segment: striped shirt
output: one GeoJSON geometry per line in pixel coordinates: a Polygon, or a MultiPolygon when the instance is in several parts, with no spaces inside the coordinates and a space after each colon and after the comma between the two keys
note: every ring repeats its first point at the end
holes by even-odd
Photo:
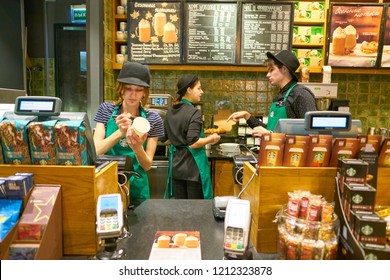
{"type": "MultiPolygon", "coordinates": [[[[153,138],[154,137],[163,137],[164,135],[164,131],[163,122],[161,117],[158,113],[145,109],[146,114],[146,118],[149,122],[151,127],[149,133],[149,137],[153,138]]],[[[105,103],[101,103],[94,119],[95,122],[102,123],[106,127],[109,120],[114,110],[115,106],[112,102],[103,102],[105,103]]]]}

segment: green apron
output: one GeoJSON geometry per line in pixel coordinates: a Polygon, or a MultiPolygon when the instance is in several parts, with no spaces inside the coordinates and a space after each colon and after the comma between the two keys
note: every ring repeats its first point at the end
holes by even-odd
{"type": "MultiPolygon", "coordinates": [[[[107,155],[128,156],[132,157],[133,163],[133,170],[140,174],[140,178],[136,178],[135,176],[131,176],[130,181],[130,199],[150,199],[150,193],[147,173],[146,173],[137,160],[135,154],[128,144],[125,136],[113,146],[110,150],[106,152],[107,155]]],[[[116,131],[118,127],[113,116],[120,114],[119,107],[120,106],[116,106],[110,118],[107,123],[106,132],[106,137],[107,137],[116,131]]],[[[140,110],[140,116],[146,118],[146,112],[142,107],[140,110]]],[[[146,147],[146,140],[143,146],[145,150],[146,147]]]]}
{"type": "Polygon", "coordinates": [[[271,131],[274,129],[279,119],[282,119],[287,118],[286,106],[285,105],[287,99],[291,91],[297,83],[293,83],[288,90],[283,100],[283,106],[277,106],[277,102],[273,102],[269,111],[268,118],[267,129],[271,131]]]}
{"type": "MultiPolygon", "coordinates": [[[[208,158],[205,152],[204,147],[193,149],[188,146],[179,146],[182,148],[186,148],[192,155],[194,159],[199,170],[201,180],[202,184],[202,188],[204,199],[213,199],[212,185],[209,166],[208,163],[208,158]]],[[[172,184],[172,167],[173,157],[177,147],[171,144],[169,150],[169,167],[165,193],[164,198],[169,198],[174,196],[172,184]]],[[[189,104],[192,106],[194,105],[186,99],[182,99],[182,102],[189,104]]],[[[202,126],[200,134],[200,138],[204,138],[203,128],[202,126]]]]}

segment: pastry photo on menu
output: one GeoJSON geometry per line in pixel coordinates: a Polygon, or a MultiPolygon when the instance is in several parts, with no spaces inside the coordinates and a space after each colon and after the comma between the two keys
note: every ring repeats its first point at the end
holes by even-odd
{"type": "Polygon", "coordinates": [[[328,47],[328,52],[329,50],[327,65],[343,67],[376,67],[378,58],[378,49],[381,36],[381,26],[384,6],[377,4],[351,4],[347,3],[343,4],[332,3],[330,9],[330,19],[328,47]]]}
{"type": "Polygon", "coordinates": [[[387,6],[387,10],[385,16],[385,27],[383,31],[383,47],[382,54],[381,67],[390,67],[390,6],[387,6]]]}

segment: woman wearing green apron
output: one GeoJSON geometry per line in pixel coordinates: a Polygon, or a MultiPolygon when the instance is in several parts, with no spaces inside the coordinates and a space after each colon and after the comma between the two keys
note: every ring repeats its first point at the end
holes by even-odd
{"type": "Polygon", "coordinates": [[[123,64],[117,80],[117,88],[118,100],[115,102],[105,102],[100,105],[95,118],[96,124],[94,135],[94,141],[97,155],[108,154],[106,155],[131,156],[133,163],[133,171],[137,172],[139,176],[132,176],[130,179],[130,200],[133,202],[150,198],[148,178],[146,173],[152,166],[152,162],[157,145],[158,137],[162,137],[164,133],[162,119],[158,113],[144,109],[149,96],[150,72],[147,66],[131,62],[127,62],[123,64]],[[140,137],[136,134],[131,126],[132,120],[136,117],[141,117],[145,118],[150,122],[150,132],[140,137]]]}
{"type": "Polygon", "coordinates": [[[268,121],[266,125],[258,119],[254,117],[247,111],[242,111],[236,112],[229,116],[228,120],[232,119],[232,120],[237,122],[241,118],[245,118],[248,124],[253,130],[253,136],[261,136],[262,133],[272,132],[279,119],[284,118],[304,118],[305,113],[309,111],[316,111],[315,97],[309,88],[301,84],[297,84],[298,79],[294,72],[299,68],[300,64],[297,58],[291,51],[284,50],[275,55],[267,51],[267,56],[268,58],[266,62],[268,72],[266,76],[272,86],[278,86],[280,91],[274,100],[268,114],[268,121]]]}
{"type": "Polygon", "coordinates": [[[184,75],[178,82],[178,97],[175,104],[168,112],[165,118],[164,123],[165,137],[162,141],[170,140],[170,149],[169,168],[166,188],[165,199],[173,196],[177,199],[211,199],[213,196],[208,160],[204,148],[205,144],[213,144],[219,141],[220,137],[218,134],[213,134],[207,137],[203,136],[203,124],[201,112],[193,104],[199,102],[203,92],[201,88],[201,83],[197,76],[191,75],[184,75]]]}

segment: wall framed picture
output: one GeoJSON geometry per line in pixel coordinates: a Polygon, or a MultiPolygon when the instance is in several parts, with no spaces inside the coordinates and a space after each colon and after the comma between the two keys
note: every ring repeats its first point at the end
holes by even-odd
{"type": "Polygon", "coordinates": [[[330,20],[328,27],[327,65],[334,67],[347,67],[370,68],[378,67],[380,50],[382,21],[384,12],[384,4],[369,4],[331,3],[330,8],[330,20]]]}

